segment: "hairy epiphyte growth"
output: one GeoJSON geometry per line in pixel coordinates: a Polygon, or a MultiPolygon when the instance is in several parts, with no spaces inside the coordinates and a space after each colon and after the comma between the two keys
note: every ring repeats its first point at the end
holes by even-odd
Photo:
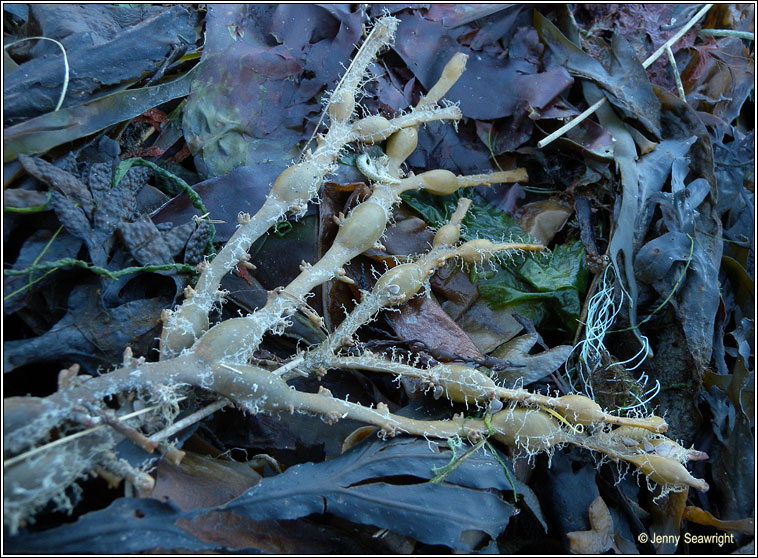
{"type": "Polygon", "coordinates": [[[101,474],[128,479],[141,495],[149,493],[152,477],[118,459],[112,448],[125,439],[177,462],[183,454],[165,442],[172,430],[178,402],[200,388],[249,413],[318,413],[330,424],[345,417],[378,426],[381,437],[405,434],[437,438],[466,437],[474,441],[488,437],[532,455],[568,444],[596,451],[611,459],[628,463],[666,490],[707,489],[707,483],[691,476],[682,464],[703,454],[683,448],[663,435],[668,427],[660,417],[626,418],[607,413],[593,400],[580,394],[555,397],[500,386],[486,371],[458,364],[438,364],[428,367],[371,353],[354,337],[359,327],[374,319],[382,309],[405,303],[424,289],[431,275],[449,260],[474,266],[499,253],[543,251],[543,245],[476,240],[460,243],[460,225],[470,203],[463,197],[448,223],[440,227],[429,250],[414,260],[388,269],[327,338],[272,370],[251,363],[265,333],[281,333],[293,314],[307,307],[306,298],[314,288],[332,279],[348,281],[343,265],[380,242],[402,192],[418,189],[441,196],[469,187],[527,180],[524,169],[462,176],[440,169],[405,175],[402,165],[416,148],[418,126],[428,122],[461,119],[460,111],[442,98],[465,70],[466,56],[457,54],[449,61],[438,81],[410,111],[392,120],[378,115],[356,118],[356,101],[369,64],[392,42],[398,20],[388,16],[378,20],[327,102],[328,128],[317,137],[316,147],[277,177],[261,209],[254,215],[240,214],[238,229],[213,259],[199,266],[200,276],[195,287],[186,289],[183,304],[164,313],[159,362],[147,362],[126,348],[122,365],[109,373],[84,381],[68,378],[56,393],[46,398],[18,397],[5,400],[5,523],[13,531],[51,501],[68,510],[71,485],[89,474],[101,474]],[[265,306],[252,313],[210,325],[209,312],[224,301],[220,280],[238,265],[248,266],[250,245],[287,214],[301,215],[318,194],[324,178],[334,171],[336,159],[351,144],[376,144],[385,141],[383,158],[358,157],[358,167],[370,181],[371,195],[340,220],[336,239],[318,262],[304,262],[296,279],[270,292],[265,306]],[[324,374],[338,369],[359,369],[422,380],[430,397],[443,398],[483,410],[483,419],[457,415],[445,420],[417,420],[393,414],[384,404],[370,407],[333,397],[327,390],[311,394],[295,390],[286,382],[295,376],[324,374]]]}

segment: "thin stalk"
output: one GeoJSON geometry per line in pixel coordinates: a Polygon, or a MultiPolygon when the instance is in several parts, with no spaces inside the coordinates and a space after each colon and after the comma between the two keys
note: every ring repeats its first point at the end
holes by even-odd
{"type": "Polygon", "coordinates": [[[57,104],[53,111],[54,112],[58,111],[61,107],[68,89],[70,73],[67,55],[65,47],[58,41],[51,38],[40,36],[33,37],[29,37],[23,38],[8,44],[4,45],[4,50],[21,42],[31,40],[46,40],[54,43],[59,47],[62,52],[64,67],[64,76],[61,93],[57,104]]]}
{"type": "Polygon", "coordinates": [[[687,102],[685,92],[681,80],[673,52],[669,45],[666,49],[666,53],[671,67],[678,93],[682,101],[686,103],[687,102]]]}
{"type": "Polygon", "coordinates": [[[187,416],[168,427],[150,436],[150,441],[155,442],[163,441],[187,427],[203,419],[228,405],[229,401],[223,399],[219,399],[200,410],[187,416]]]}
{"type": "Polygon", "coordinates": [[[754,33],[745,31],[741,31],[725,29],[702,29],[698,31],[698,36],[727,37],[734,37],[751,41],[754,41],[754,33]]]}
{"type": "MultiPolygon", "coordinates": [[[[706,4],[697,14],[674,35],[641,64],[646,69],[651,65],[672,45],[678,41],[692,27],[706,14],[713,4],[706,4]]],[[[538,148],[543,148],[568,131],[575,127],[592,114],[607,101],[607,97],[603,97],[578,116],[573,120],[549,135],[538,143],[538,148]]]]}
{"type": "Polygon", "coordinates": [[[4,206],[3,211],[10,213],[26,214],[37,213],[41,212],[46,210],[49,203],[51,199],[52,190],[50,190],[44,203],[40,205],[36,206],[26,207],[20,207],[4,206]]]}
{"type": "MultiPolygon", "coordinates": [[[[103,423],[64,437],[10,458],[3,461],[3,468],[8,467],[20,462],[48,449],[68,443],[78,438],[85,436],[105,428],[109,425],[103,423]]],[[[128,414],[118,418],[122,421],[145,414],[159,408],[162,405],[158,404],[128,414]]],[[[186,397],[177,398],[177,402],[186,399],[186,397]]]]}

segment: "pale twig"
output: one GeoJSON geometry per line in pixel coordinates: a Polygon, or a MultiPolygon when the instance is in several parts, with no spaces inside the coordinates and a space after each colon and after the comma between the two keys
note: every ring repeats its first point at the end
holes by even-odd
{"type": "Polygon", "coordinates": [[[754,41],[754,33],[746,31],[741,31],[725,29],[702,29],[698,32],[698,36],[729,37],[734,37],[754,41]]]}
{"type": "Polygon", "coordinates": [[[151,442],[159,442],[164,440],[187,427],[203,419],[228,405],[230,401],[220,399],[174,423],[168,427],[150,436],[151,442]]]}
{"type": "Polygon", "coordinates": [[[150,440],[135,428],[128,425],[116,416],[112,411],[99,408],[93,405],[89,405],[85,404],[85,408],[91,413],[100,419],[104,423],[136,445],[140,447],[148,453],[153,453],[158,444],[150,440]]]}
{"type": "Polygon", "coordinates": [[[604,104],[607,99],[603,97],[571,121],[538,142],[538,147],[543,148],[570,130],[577,126],[604,104]]]}
{"type": "MultiPolygon", "coordinates": [[[[700,20],[700,19],[714,4],[706,4],[697,14],[674,35],[669,39],[656,51],[641,64],[646,69],[651,65],[669,48],[675,43],[700,20]]],[[[579,115],[573,120],[560,128],[545,138],[538,142],[538,147],[543,148],[576,126],[593,113],[608,100],[605,96],[579,115]]]]}
{"type": "Polygon", "coordinates": [[[666,48],[671,46],[677,42],[681,38],[706,14],[713,5],[714,4],[706,4],[681,29],[669,39],[641,64],[646,69],[656,61],[664,52],[666,48]]]}
{"type": "MultiPolygon", "coordinates": [[[[305,358],[301,355],[289,362],[283,365],[271,373],[278,376],[283,376],[284,374],[302,364],[305,358]]],[[[300,373],[302,375],[308,375],[300,373]]]]}
{"type": "MultiPolygon", "coordinates": [[[[70,435],[33,449],[8,459],[3,462],[3,467],[8,467],[24,460],[36,454],[56,446],[67,443],[77,438],[85,436],[104,428],[109,425],[103,423],[70,435]]],[[[158,404],[131,413],[118,418],[122,421],[139,416],[159,408],[162,405],[158,404]]],[[[186,397],[177,398],[177,402],[184,400],[186,397]]]]}
{"type": "Polygon", "coordinates": [[[678,93],[683,102],[687,103],[685,92],[681,80],[673,52],[669,45],[666,49],[667,55],[672,68],[672,71],[676,85],[678,93]]]}

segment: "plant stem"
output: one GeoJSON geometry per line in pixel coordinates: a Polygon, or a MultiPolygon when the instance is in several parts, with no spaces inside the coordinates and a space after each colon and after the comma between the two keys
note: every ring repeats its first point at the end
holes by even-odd
{"type": "Polygon", "coordinates": [[[667,46],[666,51],[671,67],[678,93],[682,101],[686,103],[687,101],[684,89],[681,80],[673,52],[669,46],[667,46]]]}
{"type": "Polygon", "coordinates": [[[745,31],[741,31],[725,29],[702,29],[698,31],[698,36],[727,37],[734,37],[754,41],[754,33],[745,31]]]}

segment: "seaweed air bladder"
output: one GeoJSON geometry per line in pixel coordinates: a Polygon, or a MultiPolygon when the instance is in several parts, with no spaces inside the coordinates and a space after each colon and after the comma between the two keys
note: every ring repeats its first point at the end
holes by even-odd
{"type": "Polygon", "coordinates": [[[460,222],[469,207],[464,197],[449,222],[440,228],[429,251],[386,272],[324,341],[290,357],[289,363],[271,370],[251,363],[265,333],[282,333],[313,289],[332,279],[345,280],[345,264],[380,243],[401,193],[415,189],[442,196],[469,187],[528,180],[524,169],[461,176],[440,168],[406,176],[402,165],[417,147],[418,127],[428,122],[460,120],[460,109],[442,98],[466,69],[466,56],[457,54],[447,63],[438,82],[406,113],[392,120],[375,114],[358,119],[357,101],[369,64],[392,43],[398,21],[390,16],[378,19],[327,102],[328,127],[318,137],[315,147],[277,177],[261,209],[254,215],[240,214],[238,229],[213,259],[202,263],[196,287],[186,289],[182,304],[164,312],[159,361],[148,362],[125,347],[123,364],[108,373],[63,387],[49,397],[16,397],[5,399],[5,491],[4,495],[5,523],[13,533],[52,500],[64,509],[71,509],[67,489],[94,471],[103,470],[132,481],[139,491],[149,494],[151,477],[116,458],[112,448],[125,439],[177,461],[182,455],[158,434],[174,422],[181,400],[200,388],[248,413],[316,413],[330,423],[347,418],[378,426],[381,437],[405,434],[435,438],[466,437],[474,441],[486,437],[533,455],[571,444],[626,463],[666,490],[707,489],[706,483],[689,474],[683,465],[700,452],[682,449],[665,456],[647,452],[651,442],[676,444],[665,437],[667,425],[660,417],[621,418],[605,412],[594,400],[582,395],[555,397],[500,386],[487,370],[456,364],[438,364],[426,367],[371,353],[354,336],[360,326],[374,319],[383,309],[402,304],[425,290],[430,276],[449,260],[472,266],[503,253],[541,253],[543,245],[460,239],[460,222]],[[269,292],[265,305],[254,312],[211,325],[208,314],[225,302],[220,280],[240,263],[248,262],[250,246],[287,214],[302,215],[308,203],[317,199],[323,180],[335,170],[338,157],[350,146],[385,143],[385,157],[362,157],[360,166],[370,183],[371,195],[341,219],[334,242],[317,262],[304,262],[296,279],[269,292]],[[326,389],[314,394],[298,391],[287,383],[293,376],[336,374],[347,368],[420,379],[429,387],[428,394],[482,409],[484,418],[456,416],[439,420],[417,420],[393,414],[385,405],[368,406],[335,398],[326,389]],[[148,414],[126,416],[129,410],[111,407],[125,393],[155,409],[160,420],[145,421],[148,414]]]}

